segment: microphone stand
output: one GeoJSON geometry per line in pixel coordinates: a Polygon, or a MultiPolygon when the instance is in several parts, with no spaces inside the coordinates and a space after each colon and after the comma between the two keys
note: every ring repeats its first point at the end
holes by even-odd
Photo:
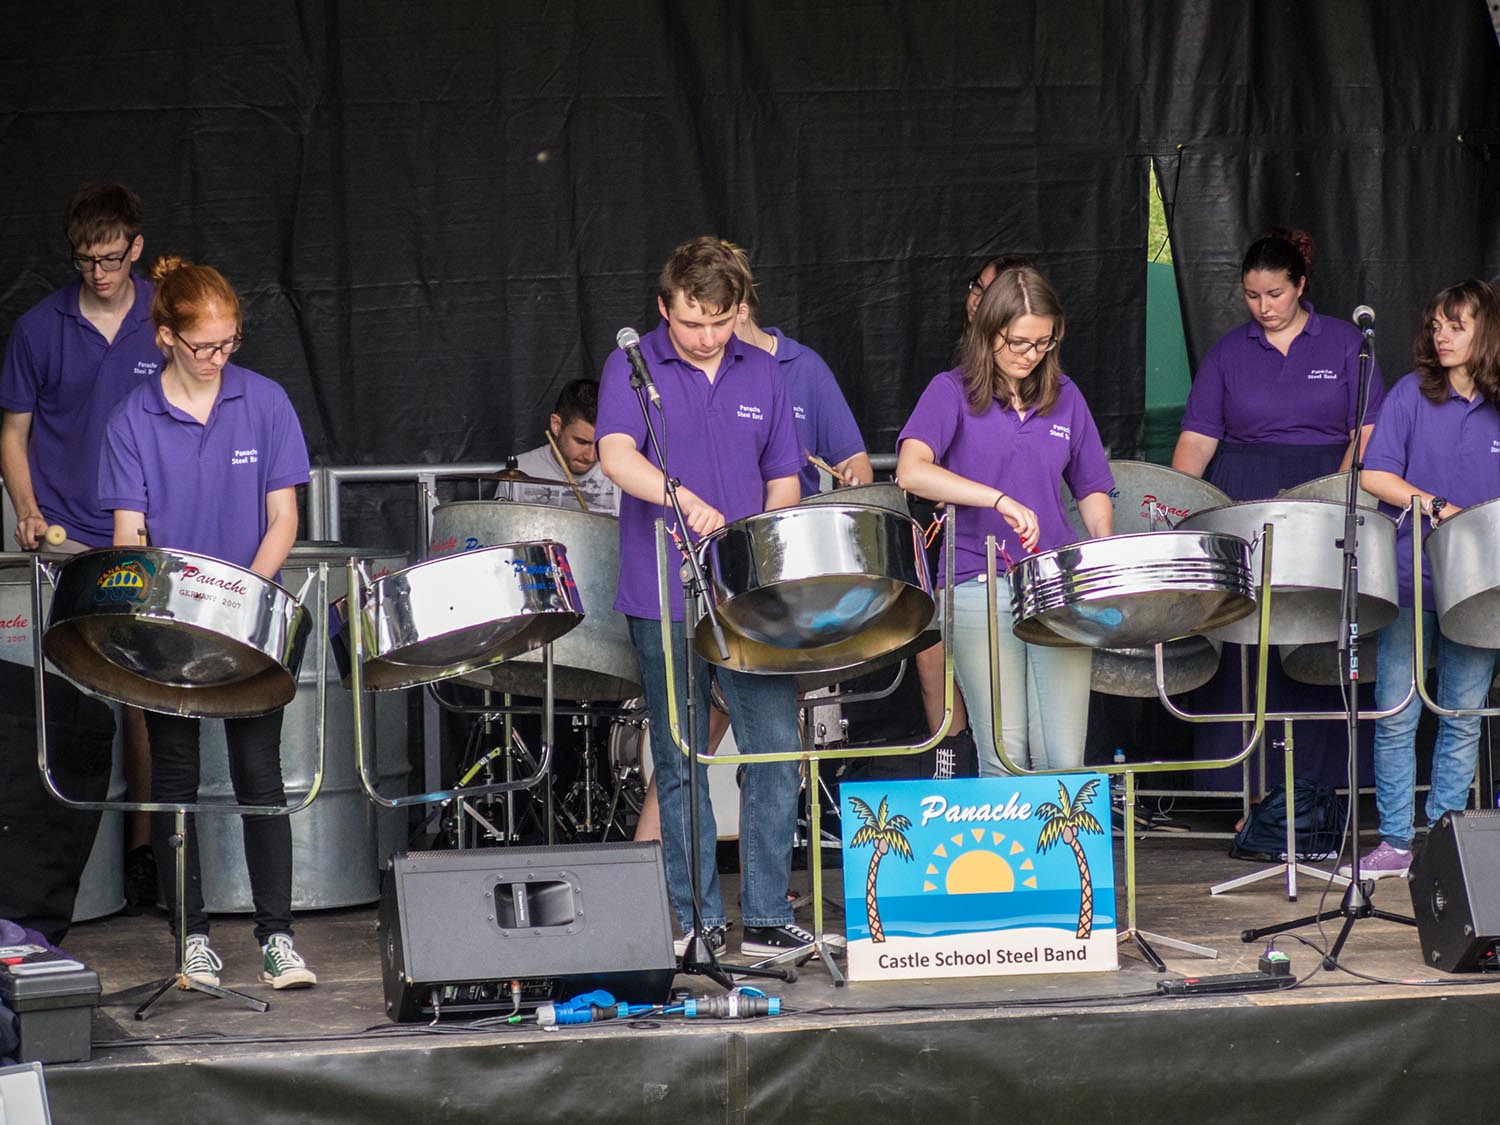
{"type": "MultiPolygon", "coordinates": [[[[702,594],[707,589],[700,561],[692,543],[678,493],[680,481],[669,474],[664,450],[649,408],[646,379],[632,368],[630,380],[645,421],[648,438],[662,472],[667,497],[687,548],[681,552],[687,559],[688,576],[684,582],[684,608],[683,637],[687,728],[684,740],[688,772],[690,893],[692,911],[691,928],[678,969],[685,975],[704,975],[730,992],[736,987],[728,969],[721,965],[713,949],[703,939],[700,868],[698,759],[694,741],[696,735],[697,699],[694,648],[694,623],[688,607],[696,608],[702,594]]],[[[701,597],[720,658],[727,661],[730,653],[719,616],[711,598],[701,597]]],[[[795,971],[774,968],[731,966],[733,974],[791,981],[796,977],[795,971]]],[[[654,721],[670,723],[666,715],[654,717],[654,721]]],[[[667,691],[675,694],[675,684],[668,680],[667,691]]]]}
{"type": "Polygon", "coordinates": [[[1366,421],[1373,337],[1373,328],[1363,328],[1359,358],[1356,421],[1350,471],[1346,492],[1343,536],[1335,545],[1342,549],[1343,569],[1340,616],[1343,627],[1336,643],[1343,676],[1346,732],[1348,743],[1349,835],[1352,842],[1350,878],[1338,908],[1269,927],[1243,930],[1242,938],[1244,942],[1341,917],[1344,923],[1323,961],[1325,969],[1336,969],[1338,956],[1358,919],[1373,917],[1414,926],[1415,919],[1375,908],[1371,900],[1375,881],[1362,879],[1360,867],[1358,655],[1358,582],[1357,533],[1361,519],[1358,508],[1359,477],[1363,466],[1362,433],[1366,421]]]}

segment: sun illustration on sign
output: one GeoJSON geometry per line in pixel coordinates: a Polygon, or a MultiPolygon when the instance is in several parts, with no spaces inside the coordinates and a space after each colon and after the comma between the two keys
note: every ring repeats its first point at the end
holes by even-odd
{"type": "Polygon", "coordinates": [[[1026,851],[1023,845],[999,832],[982,828],[975,828],[948,838],[935,847],[924,874],[923,892],[943,891],[948,894],[974,894],[1005,893],[1017,890],[1017,884],[1034,890],[1037,886],[1033,860],[1029,855],[1016,864],[1016,857],[1026,851]]]}

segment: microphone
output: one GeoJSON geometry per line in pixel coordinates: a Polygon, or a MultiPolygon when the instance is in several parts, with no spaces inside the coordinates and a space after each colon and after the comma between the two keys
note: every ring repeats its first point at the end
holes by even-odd
{"type": "Polygon", "coordinates": [[[1353,310],[1352,320],[1366,338],[1374,335],[1375,314],[1373,309],[1367,305],[1362,305],[1353,310]]]}
{"type": "Polygon", "coordinates": [[[661,399],[640,348],[640,339],[636,330],[630,327],[624,327],[616,335],[617,346],[626,353],[632,372],[631,382],[633,387],[644,389],[652,404],[661,410],[661,399]]]}

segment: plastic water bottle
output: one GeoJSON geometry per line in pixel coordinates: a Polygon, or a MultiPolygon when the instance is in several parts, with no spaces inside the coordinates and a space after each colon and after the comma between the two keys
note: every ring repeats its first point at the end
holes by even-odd
{"type": "MultiPolygon", "coordinates": [[[[1123,801],[1123,793],[1124,787],[1123,774],[1116,773],[1110,775],[1110,786],[1112,799],[1117,805],[1123,801]]],[[[1113,753],[1113,764],[1117,767],[1124,766],[1126,762],[1126,755],[1124,749],[1117,747],[1113,753]]]]}

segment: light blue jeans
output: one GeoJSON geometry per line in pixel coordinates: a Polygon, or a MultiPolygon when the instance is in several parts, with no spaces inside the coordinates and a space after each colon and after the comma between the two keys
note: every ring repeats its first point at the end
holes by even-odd
{"type": "MultiPolygon", "coordinates": [[[[794,920],[787,898],[801,776],[797,761],[746,764],[741,787],[742,910],[746,927],[781,926],[794,920]]],[[[666,680],[659,620],[627,617],[631,638],[637,653],[650,721],[650,744],[658,794],[667,885],[672,908],[685,933],[692,920],[688,760],[673,742],[668,727],[666,680]]],[[[739,753],[795,752],[800,749],[795,682],[793,677],[753,675],[719,669],[716,674],[728,708],[739,753]]],[[[717,830],[710,799],[706,764],[697,763],[700,911],[705,926],[723,926],[726,922],[717,869],[717,830]]],[[[696,753],[708,746],[710,665],[696,654],[697,729],[692,741],[696,753]]],[[[682,653],[683,627],[679,621],[672,624],[674,667],[680,724],[686,725],[686,671],[682,653]]]]}
{"type": "MultiPolygon", "coordinates": [[[[1033,769],[1074,769],[1083,765],[1093,653],[1087,648],[1056,648],[1027,644],[1014,637],[1008,587],[1002,575],[997,586],[998,654],[1002,718],[1001,731],[1007,758],[1033,769]]],[[[986,585],[976,577],[955,587],[953,653],[955,672],[964,696],[979,757],[981,777],[1007,774],[995,750],[989,662],[986,585]]]]}
{"type": "MultiPolygon", "coordinates": [[[[1413,833],[1416,773],[1415,738],[1422,705],[1416,698],[1396,716],[1377,720],[1374,747],[1375,785],[1381,838],[1395,848],[1410,849],[1413,833]]],[[[1475,770],[1480,718],[1439,716],[1426,809],[1428,824],[1434,824],[1446,812],[1464,809],[1475,770]]],[[[1483,707],[1494,672],[1496,651],[1465,646],[1440,635],[1435,612],[1423,612],[1425,659],[1430,659],[1436,637],[1437,705],[1454,710],[1483,707]]],[[[1414,610],[1406,606],[1377,636],[1377,679],[1374,702],[1381,711],[1397,705],[1406,692],[1412,671],[1414,610]]]]}

